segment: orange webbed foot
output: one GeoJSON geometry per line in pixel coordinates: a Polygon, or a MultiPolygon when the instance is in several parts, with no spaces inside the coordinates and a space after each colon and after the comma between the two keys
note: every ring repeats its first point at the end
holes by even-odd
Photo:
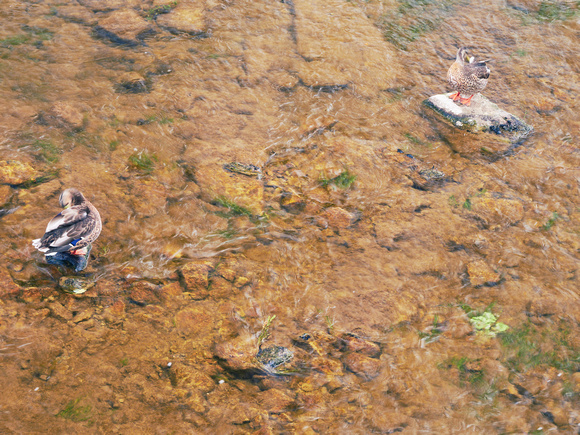
{"type": "Polygon", "coordinates": [[[459,91],[449,97],[455,102],[459,100],[461,100],[460,93],[459,91]]]}
{"type": "Polygon", "coordinates": [[[471,95],[468,99],[460,98],[460,102],[465,105],[468,106],[469,106],[474,95],[471,95]]]}

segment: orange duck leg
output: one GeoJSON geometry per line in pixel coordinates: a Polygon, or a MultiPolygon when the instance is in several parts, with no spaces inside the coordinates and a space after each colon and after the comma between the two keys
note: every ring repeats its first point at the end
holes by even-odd
{"type": "Polygon", "coordinates": [[[473,99],[474,94],[472,94],[469,98],[465,99],[464,98],[460,98],[460,102],[465,105],[468,106],[470,105],[471,101],[472,97],[473,99]]]}

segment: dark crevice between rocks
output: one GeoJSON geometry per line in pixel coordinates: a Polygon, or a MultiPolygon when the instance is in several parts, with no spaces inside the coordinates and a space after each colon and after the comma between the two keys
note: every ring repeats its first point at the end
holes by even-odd
{"type": "Polygon", "coordinates": [[[292,40],[296,45],[297,41],[297,35],[295,22],[296,20],[296,13],[295,6],[292,0],[281,0],[281,2],[287,5],[288,12],[289,12],[292,18],[290,26],[289,25],[288,30],[291,36],[292,40]]]}
{"type": "Polygon", "coordinates": [[[96,26],[93,31],[93,35],[98,38],[108,40],[114,44],[125,47],[132,48],[143,45],[146,45],[143,39],[147,37],[152,36],[156,33],[154,29],[148,30],[138,35],[136,39],[128,39],[122,38],[115,34],[107,30],[100,26],[96,26]]]}
{"type": "Polygon", "coordinates": [[[307,88],[312,91],[316,92],[329,93],[334,93],[343,90],[348,89],[349,85],[347,84],[339,84],[327,85],[315,86],[307,85],[300,77],[299,84],[307,88]]]}

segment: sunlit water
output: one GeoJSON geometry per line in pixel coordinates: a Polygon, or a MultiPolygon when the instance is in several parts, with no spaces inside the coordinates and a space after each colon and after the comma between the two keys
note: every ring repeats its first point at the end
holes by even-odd
{"type": "Polygon", "coordinates": [[[16,0],[4,3],[0,13],[1,162],[28,164],[36,173],[0,189],[0,289],[1,432],[106,433],[577,433],[580,422],[579,232],[580,228],[579,87],[578,2],[336,1],[257,2],[253,1],[155,2],[16,0]],[[445,75],[460,45],[469,45],[477,58],[490,59],[491,78],[483,95],[534,127],[534,134],[523,143],[491,157],[467,145],[492,140],[489,136],[450,138],[421,102],[430,95],[445,92],[445,75]],[[68,295],[57,284],[70,270],[49,266],[31,244],[58,210],[59,192],[74,185],[100,210],[104,226],[84,275],[97,284],[81,296],[68,295]],[[215,345],[239,336],[258,336],[270,318],[271,326],[262,347],[278,345],[294,351],[294,371],[281,375],[230,370],[216,355],[215,345]],[[130,9],[144,32],[137,40],[124,23],[129,44],[115,44],[98,32],[111,15],[130,9]],[[202,16],[203,36],[167,31],[166,17],[184,10],[202,16]],[[209,284],[201,293],[191,287],[187,266],[209,263],[209,284]],[[349,333],[380,345],[380,353],[370,355],[346,346],[349,333]],[[421,169],[437,169],[445,178],[431,183],[417,175],[421,169]],[[234,161],[256,171],[245,174],[223,168],[234,161]],[[485,312],[493,314],[489,331],[475,321],[485,312]],[[303,333],[311,334],[315,344],[300,344],[303,333]]]}

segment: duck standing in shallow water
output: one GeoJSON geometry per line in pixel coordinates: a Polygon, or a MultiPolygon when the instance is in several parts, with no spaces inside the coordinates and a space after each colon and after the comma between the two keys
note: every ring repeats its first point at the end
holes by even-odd
{"type": "Polygon", "coordinates": [[[447,80],[449,85],[457,92],[449,97],[455,101],[459,101],[466,105],[470,105],[471,99],[475,94],[480,92],[486,87],[490,72],[485,61],[475,62],[475,57],[469,57],[465,46],[458,49],[455,62],[450,67],[447,74],[447,80]],[[466,94],[471,94],[470,98],[461,98],[461,93],[466,94]]]}
{"type": "Polygon", "coordinates": [[[73,265],[76,271],[82,271],[86,266],[91,248],[91,244],[97,239],[101,232],[102,226],[100,215],[96,208],[86,199],[80,191],[74,188],[70,188],[63,191],[59,199],[59,204],[65,209],[58,214],[48,223],[45,234],[41,238],[33,240],[32,244],[37,249],[45,254],[48,263],[61,265],[65,263],[73,265]]]}

